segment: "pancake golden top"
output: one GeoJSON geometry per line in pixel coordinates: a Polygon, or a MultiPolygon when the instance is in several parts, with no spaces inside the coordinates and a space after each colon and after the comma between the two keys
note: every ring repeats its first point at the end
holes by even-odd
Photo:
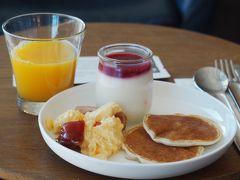
{"type": "Polygon", "coordinates": [[[172,162],[179,161],[192,158],[196,156],[200,155],[203,150],[203,146],[183,147],[176,147],[168,146],[158,143],[155,142],[151,139],[142,126],[138,126],[138,127],[131,129],[130,131],[125,134],[125,138],[123,148],[127,153],[129,158],[132,159],[136,159],[140,161],[141,162],[172,162]]]}
{"type": "Polygon", "coordinates": [[[205,118],[198,116],[173,115],[150,115],[150,114],[145,117],[143,124],[145,129],[151,137],[151,138],[157,142],[163,143],[168,145],[181,146],[204,145],[208,145],[212,144],[216,142],[220,139],[221,135],[220,130],[215,123],[205,118]]]}

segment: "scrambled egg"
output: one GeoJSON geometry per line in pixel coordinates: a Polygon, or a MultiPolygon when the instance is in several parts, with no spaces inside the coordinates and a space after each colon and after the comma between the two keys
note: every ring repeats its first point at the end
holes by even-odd
{"type": "Polygon", "coordinates": [[[113,102],[110,102],[100,107],[96,110],[92,112],[95,119],[95,121],[101,121],[103,119],[114,116],[116,113],[121,112],[122,112],[122,108],[117,104],[113,102]]]}
{"type": "Polygon", "coordinates": [[[84,120],[84,113],[83,115],[80,111],[76,110],[68,110],[62,114],[58,116],[56,120],[51,119],[47,119],[46,124],[47,129],[55,134],[59,134],[63,124],[67,122],[73,121],[77,121],[84,120]]]}
{"type": "Polygon", "coordinates": [[[101,159],[107,159],[114,154],[120,150],[123,142],[123,135],[122,131],[124,126],[120,120],[119,118],[114,116],[117,112],[121,111],[121,109],[119,105],[114,103],[109,103],[99,108],[95,111],[91,112],[85,114],[85,125],[84,138],[83,142],[81,146],[81,153],[94,157],[101,159]],[[98,124],[95,123],[98,122],[98,124]]]}
{"type": "Polygon", "coordinates": [[[123,135],[122,131],[124,126],[119,118],[114,116],[118,112],[122,112],[121,108],[117,103],[110,102],[100,107],[96,110],[92,112],[88,112],[84,114],[77,110],[69,110],[58,116],[56,120],[48,119],[46,122],[46,126],[48,130],[52,132],[56,135],[59,134],[63,124],[67,122],[85,120],[84,134],[84,138],[82,144],[80,145],[81,151],[83,154],[101,159],[107,159],[114,154],[120,150],[123,142],[123,135]]]}

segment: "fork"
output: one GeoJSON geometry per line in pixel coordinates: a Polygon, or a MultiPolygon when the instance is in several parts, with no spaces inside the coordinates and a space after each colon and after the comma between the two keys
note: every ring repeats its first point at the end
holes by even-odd
{"type": "Polygon", "coordinates": [[[240,106],[240,80],[238,75],[235,70],[234,64],[232,60],[224,59],[218,59],[220,60],[215,60],[214,63],[215,67],[216,67],[222,71],[227,75],[229,82],[229,92],[233,98],[239,110],[240,106]]]}

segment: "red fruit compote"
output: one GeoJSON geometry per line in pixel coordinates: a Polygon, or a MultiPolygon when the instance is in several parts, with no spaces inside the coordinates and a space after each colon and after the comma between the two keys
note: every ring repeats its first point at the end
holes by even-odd
{"type": "Polygon", "coordinates": [[[152,51],[149,49],[143,46],[135,44],[127,44],[115,44],[106,46],[100,49],[98,53],[99,58],[98,73],[96,85],[96,96],[97,106],[100,106],[110,101],[113,101],[121,105],[127,117],[130,124],[135,123],[136,121],[140,122],[145,114],[149,111],[151,105],[152,99],[152,83],[153,79],[152,74],[152,51]]]}

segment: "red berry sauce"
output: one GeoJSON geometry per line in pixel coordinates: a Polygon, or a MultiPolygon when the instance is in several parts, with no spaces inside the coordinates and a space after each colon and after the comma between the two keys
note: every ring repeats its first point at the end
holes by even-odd
{"type": "Polygon", "coordinates": [[[74,150],[80,150],[80,144],[83,140],[84,133],[84,129],[85,125],[84,121],[72,121],[74,122],[70,122],[64,123],[60,131],[60,135],[58,136],[57,141],[58,142],[64,146],[74,150]]]}
{"type": "Polygon", "coordinates": [[[143,59],[143,57],[139,55],[132,53],[113,53],[106,56],[108,58],[119,60],[123,61],[123,63],[119,63],[111,64],[113,62],[110,62],[100,61],[98,68],[99,70],[105,74],[113,77],[122,78],[127,78],[139,75],[149,71],[151,68],[151,61],[146,61],[133,63],[129,61],[129,63],[126,61],[131,60],[139,60],[143,59]]]}

